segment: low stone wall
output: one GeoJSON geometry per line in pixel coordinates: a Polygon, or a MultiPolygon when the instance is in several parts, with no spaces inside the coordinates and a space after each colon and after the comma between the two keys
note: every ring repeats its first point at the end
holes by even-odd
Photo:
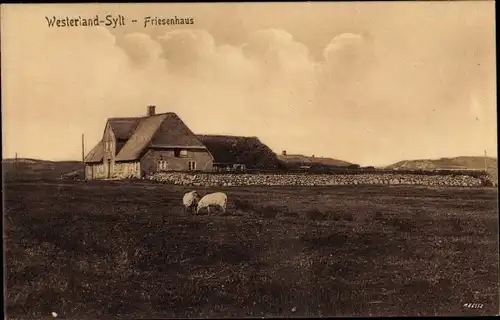
{"type": "Polygon", "coordinates": [[[446,186],[477,187],[483,185],[483,179],[465,175],[429,175],[395,174],[391,173],[379,174],[366,173],[354,174],[232,174],[228,173],[224,174],[190,173],[170,172],[168,173],[158,173],[149,178],[150,179],[169,184],[192,186],[322,186],[345,185],[412,185],[435,186],[446,186]]]}

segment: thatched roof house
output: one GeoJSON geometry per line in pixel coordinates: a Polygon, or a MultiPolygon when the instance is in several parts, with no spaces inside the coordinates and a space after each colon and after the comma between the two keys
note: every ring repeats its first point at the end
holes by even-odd
{"type": "Polygon", "coordinates": [[[102,139],[95,145],[84,160],[87,165],[86,174],[88,178],[102,178],[138,176],[159,171],[212,171],[216,167],[276,168],[278,161],[276,155],[256,137],[237,137],[213,135],[195,135],[189,128],[176,114],[171,112],[159,114],[155,114],[154,106],[149,106],[147,116],[143,117],[117,118],[111,118],[107,120],[102,139]]]}
{"type": "MultiPolygon", "coordinates": [[[[109,129],[113,136],[115,153],[115,162],[138,160],[143,154],[146,149],[153,148],[173,148],[177,147],[186,148],[197,148],[206,149],[206,147],[198,140],[194,134],[176,114],[169,112],[170,113],[152,114],[146,117],[116,118],[112,118],[108,119],[105,132],[109,129]]],[[[105,139],[102,139],[89,153],[84,162],[97,162],[101,161],[105,150],[105,139]]]]}

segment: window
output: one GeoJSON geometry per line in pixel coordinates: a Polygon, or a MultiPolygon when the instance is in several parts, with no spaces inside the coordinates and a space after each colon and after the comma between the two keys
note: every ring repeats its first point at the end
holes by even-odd
{"type": "Polygon", "coordinates": [[[189,161],[189,171],[193,171],[196,170],[196,162],[194,161],[189,161]]]}
{"type": "Polygon", "coordinates": [[[166,170],[167,168],[167,161],[163,160],[159,160],[158,163],[158,170],[166,170]]]}
{"type": "Polygon", "coordinates": [[[187,157],[188,155],[188,154],[187,150],[178,149],[174,149],[174,156],[177,157],[187,157]]]}

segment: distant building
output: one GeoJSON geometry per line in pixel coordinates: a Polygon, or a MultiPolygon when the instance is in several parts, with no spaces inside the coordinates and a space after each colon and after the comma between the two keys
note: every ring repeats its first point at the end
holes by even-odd
{"type": "Polygon", "coordinates": [[[155,106],[148,106],[146,117],[111,118],[107,120],[102,139],[88,154],[85,159],[86,179],[122,178],[136,178],[162,171],[212,171],[221,168],[241,168],[271,165],[277,160],[276,155],[255,137],[235,137],[225,136],[195,135],[175,113],[170,113],[155,114],[155,106]]]}
{"type": "Polygon", "coordinates": [[[277,158],[288,168],[294,168],[307,169],[313,167],[324,167],[328,168],[347,167],[354,165],[348,162],[331,158],[323,157],[316,157],[315,155],[309,156],[298,154],[287,154],[286,150],[283,150],[281,154],[277,158]]]}

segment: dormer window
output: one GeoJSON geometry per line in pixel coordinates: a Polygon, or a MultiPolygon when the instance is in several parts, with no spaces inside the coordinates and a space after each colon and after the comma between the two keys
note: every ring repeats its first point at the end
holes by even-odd
{"type": "Polygon", "coordinates": [[[187,157],[188,155],[188,154],[187,150],[177,149],[175,149],[174,152],[174,156],[177,157],[187,157]]]}

